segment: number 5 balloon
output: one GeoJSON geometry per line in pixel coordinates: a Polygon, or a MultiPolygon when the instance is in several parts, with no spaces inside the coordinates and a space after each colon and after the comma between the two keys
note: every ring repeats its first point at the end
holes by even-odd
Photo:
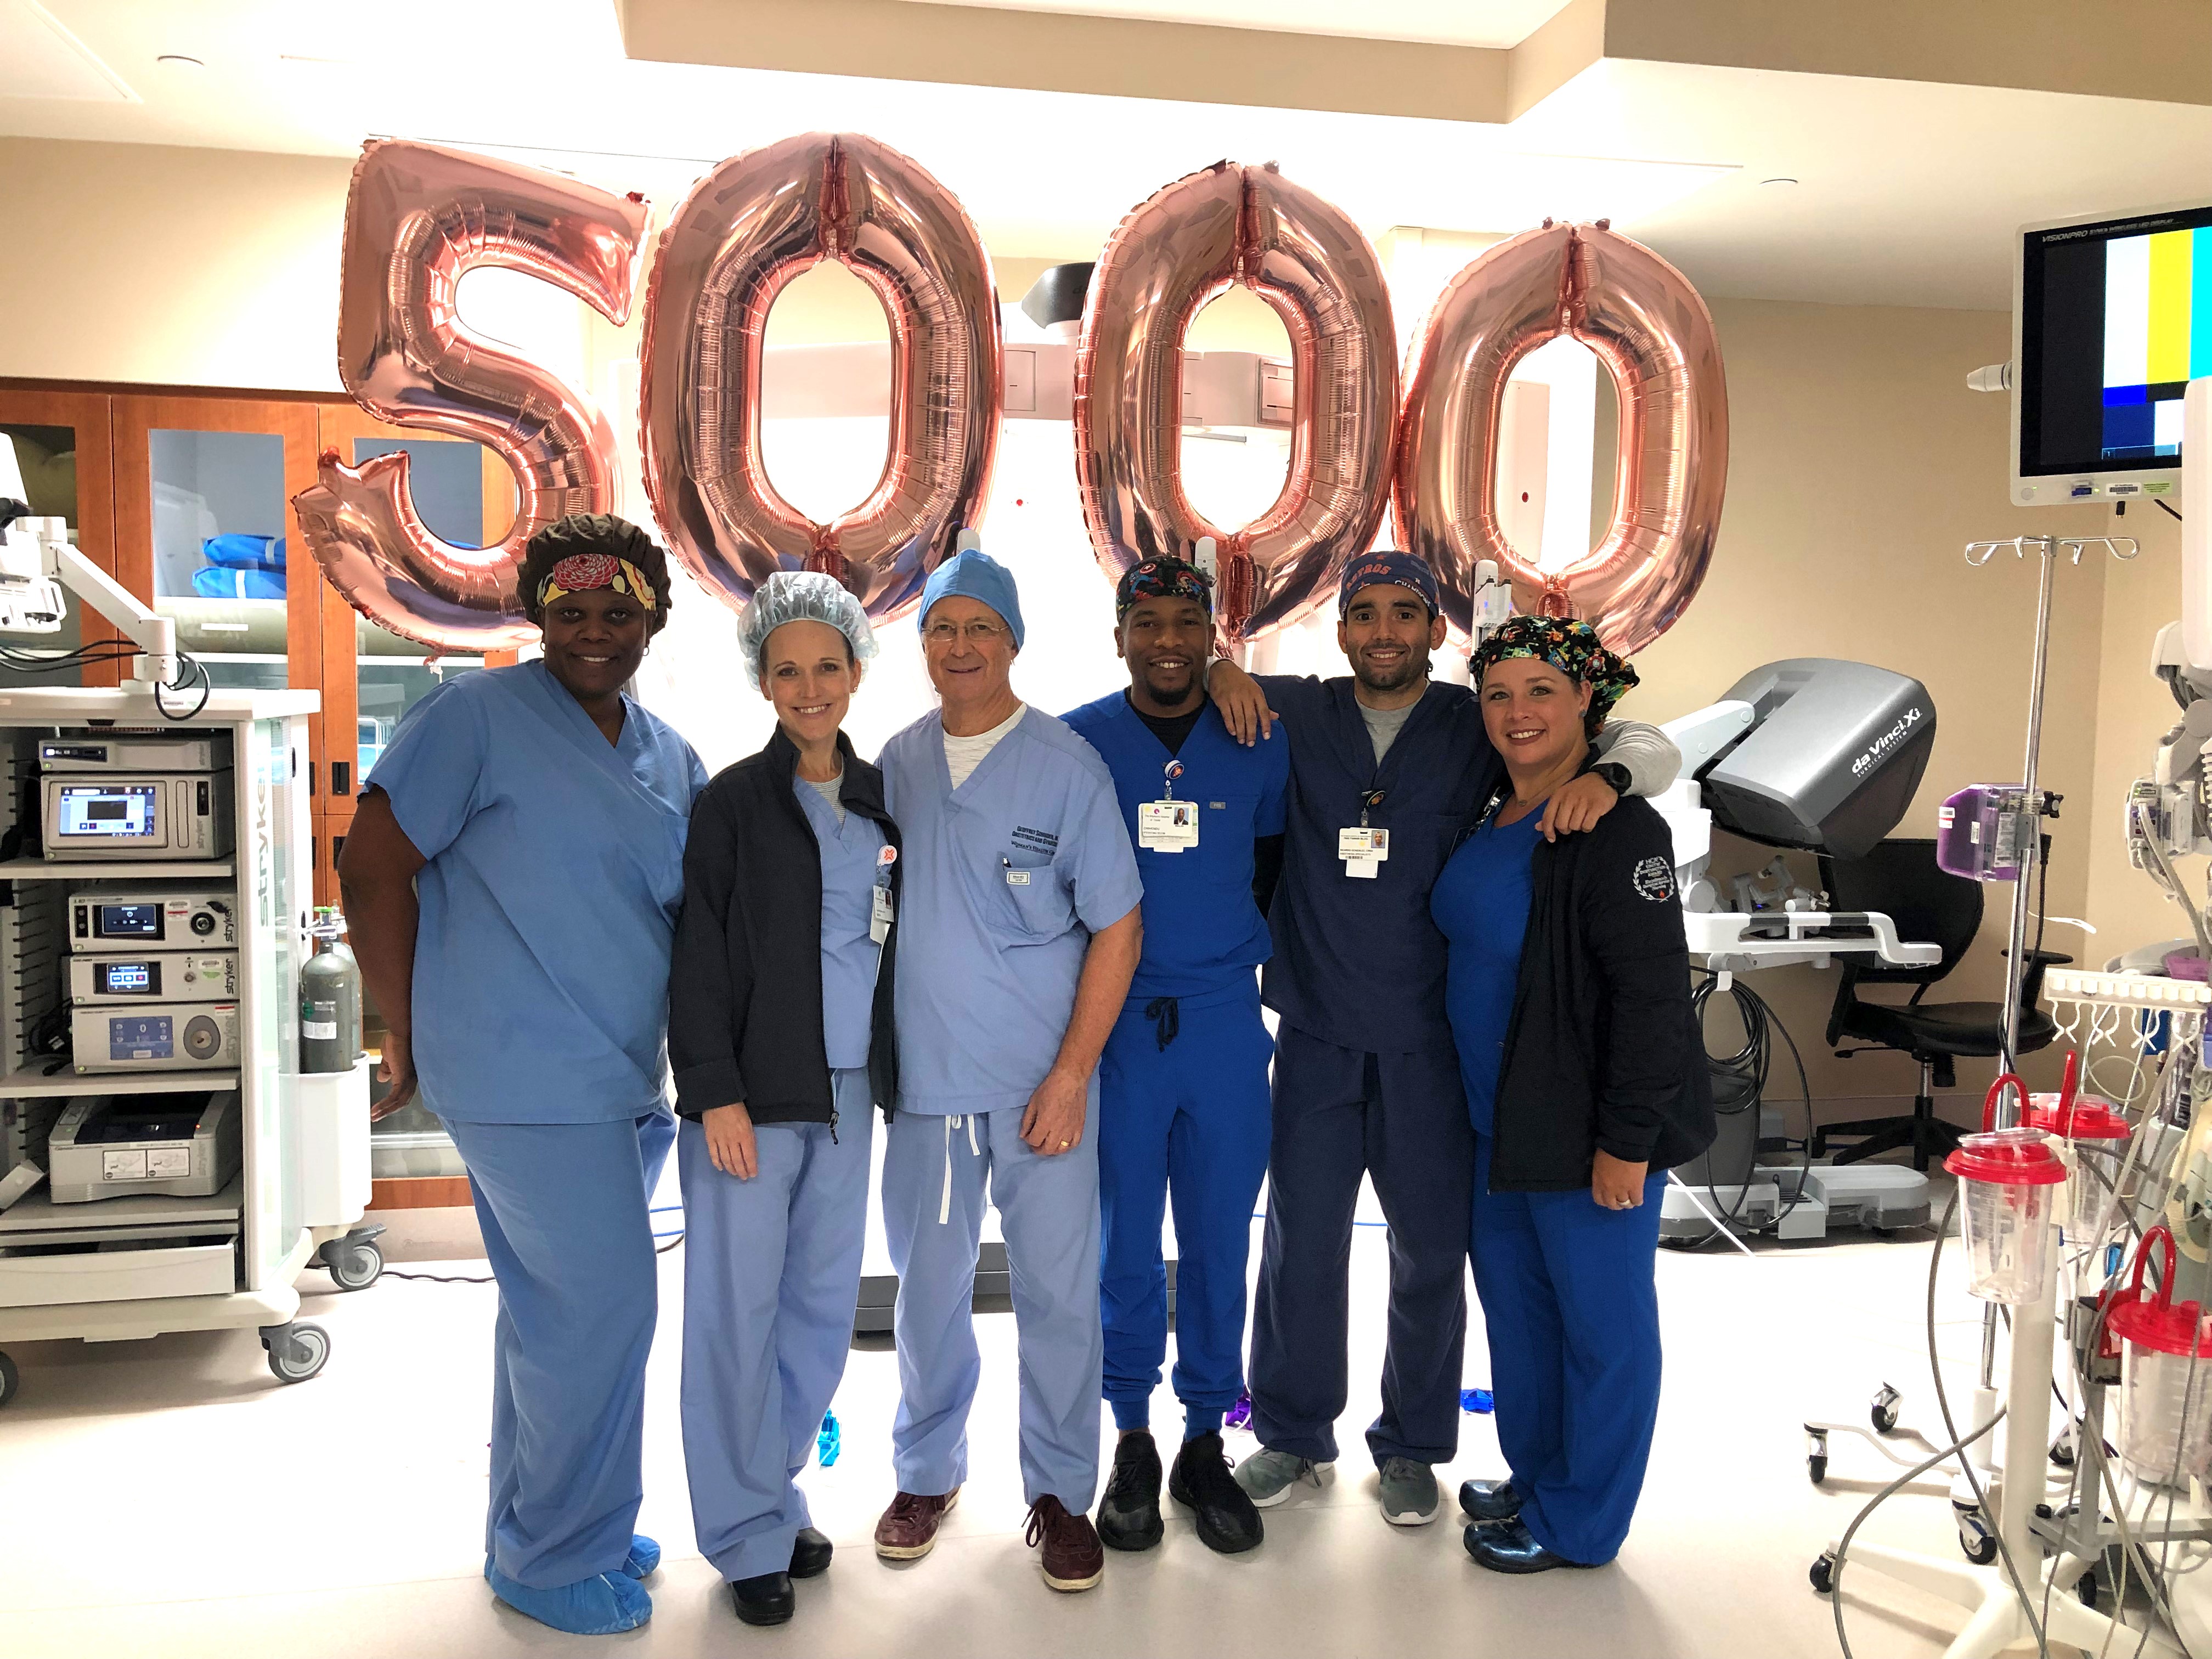
{"type": "Polygon", "coordinates": [[[1634,653],[1673,625],[1698,590],[1709,563],[1724,494],[1728,445],[1726,391],[1719,348],[1709,311],[1686,278],[1662,258],[1607,226],[1547,223],[1487,249],[1446,286],[1417,340],[1400,427],[1393,500],[1401,545],[1424,556],[1437,575],[1450,621],[1469,631],[1475,563],[1492,558],[1515,584],[1518,607],[1587,619],[1615,652],[1634,653]],[[1493,499],[1504,389],[1515,362],[1538,345],[1565,333],[1588,345],[1611,373],[1620,412],[1613,526],[1593,551],[1550,574],[1503,535],[1493,499]]]}
{"type": "Polygon", "coordinates": [[[1398,380],[1389,293],[1376,253],[1355,224],[1333,204],[1266,168],[1222,163],[1163,187],[1125,218],[1103,250],[1090,285],[1075,369],[1073,414],[1079,487],[1095,555],[1109,578],[1157,552],[1188,554],[1200,537],[1212,536],[1222,551],[1216,629],[1225,648],[1294,621],[1317,604],[1345,559],[1369,549],[1386,503],[1398,380]],[[1292,346],[1294,398],[1289,474],[1275,502],[1249,526],[1226,532],[1208,524],[1189,503],[1181,480],[1182,343],[1189,322],[1204,304],[1235,282],[1249,286],[1281,316],[1292,346]]]}
{"type": "Polygon", "coordinates": [[[712,592],[735,608],[774,570],[805,567],[835,574],[880,619],[917,602],[929,574],[981,517],[996,447],[1001,401],[1000,314],[989,260],[977,232],[955,198],[915,162],[877,140],[853,135],[818,133],[796,137],[725,161],[696,185],[661,234],[647,295],[641,390],[645,484],[657,517],[681,561],[712,592]],[[825,257],[842,263],[876,292],[889,318],[891,338],[890,440],[885,469],[866,500],[825,526],[810,520],[779,495],[762,462],[761,389],[765,322],[783,285],[825,257]]]}
{"type": "Polygon", "coordinates": [[[410,497],[406,453],[376,457],[357,470],[325,453],[316,484],[293,502],[314,556],[334,586],[356,609],[392,632],[439,648],[504,649],[536,637],[523,618],[513,575],[529,537],[566,513],[605,511],[612,500],[616,445],[609,423],[588,400],[543,368],[467,332],[457,318],[456,288],[467,270],[488,264],[520,270],[575,294],[617,325],[629,316],[648,208],[641,196],[616,196],[538,169],[431,145],[395,141],[370,143],[355,170],[346,212],[338,342],[340,379],[358,404],[382,422],[475,440],[498,453],[515,471],[521,505],[505,538],[486,548],[446,544],[424,526],[410,497]]]}

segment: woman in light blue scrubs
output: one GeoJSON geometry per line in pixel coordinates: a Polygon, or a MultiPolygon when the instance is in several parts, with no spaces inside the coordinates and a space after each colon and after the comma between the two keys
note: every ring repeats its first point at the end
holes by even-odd
{"type": "Polygon", "coordinates": [[[656,1267],[647,1206],[675,1131],[664,1097],[666,991],[690,811],[706,775],[690,745],[623,692],[669,609],[666,557],[643,532],[615,517],[574,514],[532,538],[518,574],[526,612],[544,633],[544,659],[448,680],[411,708],[369,776],[339,864],[356,957],[389,1028],[380,1074],[392,1085],[380,1111],[395,1110],[418,1092],[443,1121],[464,1158],[498,1291],[484,1575],[501,1601],[570,1634],[605,1634],[636,1627],[652,1615],[641,1580],[658,1565],[659,1547],[633,1531],[640,1501],[644,1370],[656,1316],[656,1267]]]}
{"type": "Polygon", "coordinates": [[[776,572],[759,590],[738,625],[744,665],[776,711],[777,728],[762,751],[718,775],[695,807],[670,999],[670,1051],[676,1074],[686,1233],[682,1421],[696,1530],[702,1552],[730,1584],[737,1617],[751,1626],[781,1624],[796,1611],[793,1581],[826,1572],[833,1553],[796,1482],[841,1379],[851,1340],[864,1244],[873,1105],[891,1106],[896,1085],[891,1012],[899,841],[876,769],[858,758],[840,727],[875,641],[860,603],[827,574],[776,572]]]}

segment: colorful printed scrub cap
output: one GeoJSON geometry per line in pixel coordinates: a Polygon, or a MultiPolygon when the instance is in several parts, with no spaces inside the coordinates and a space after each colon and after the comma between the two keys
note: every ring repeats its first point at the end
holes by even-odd
{"type": "Polygon", "coordinates": [[[1210,616],[1212,611],[1212,580],[1192,563],[1175,556],[1162,556],[1145,560],[1122,574],[1115,590],[1115,617],[1118,624],[1142,598],[1186,599],[1197,602],[1210,616]]]}
{"type": "Polygon", "coordinates": [[[628,560],[605,554],[583,553],[568,556],[556,562],[540,584],[537,600],[541,610],[556,598],[579,592],[609,589],[635,597],[647,612],[658,609],[658,597],[653,587],[638,567],[628,560]]]}
{"type": "Polygon", "coordinates": [[[1605,647],[1589,623],[1573,619],[1521,615],[1514,617],[1473,651],[1470,665],[1472,679],[1478,689],[1488,667],[1505,659],[1530,658],[1544,660],[1577,683],[1590,686],[1593,695],[1586,719],[1586,730],[1594,736],[1615,702],[1640,682],[1635,669],[1605,647]]]}

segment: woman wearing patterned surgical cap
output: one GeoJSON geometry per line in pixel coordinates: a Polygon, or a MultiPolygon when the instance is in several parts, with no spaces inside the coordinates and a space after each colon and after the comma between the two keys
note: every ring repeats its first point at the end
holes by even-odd
{"type": "Polygon", "coordinates": [[[451,679],[414,706],[369,776],[339,866],[355,950],[389,1029],[380,1074],[392,1085],[380,1112],[394,1111],[418,1092],[445,1123],[465,1161],[501,1299],[495,1331],[485,1577],[501,1600],[543,1623],[574,1634],[634,1629],[652,1614],[641,1581],[659,1563],[659,1546],[633,1531],[640,1501],[644,1368],[655,1322],[657,1273],[647,1204],[676,1131],[664,1099],[666,995],[690,811],[706,775],[690,744],[623,692],[670,607],[665,556],[641,530],[609,515],[569,515],[531,538],[519,574],[525,612],[544,634],[543,659],[451,679]]]}
{"type": "Polygon", "coordinates": [[[1472,665],[1485,726],[1508,776],[1434,884],[1431,913],[1449,942],[1446,999],[1477,1149],[1470,1250],[1491,1352],[1499,1443],[1510,1478],[1463,1484],[1467,1550],[1480,1565],[1510,1574],[1606,1564],[1620,1551],[1643,1484],[1660,1393],[1660,1340],[1654,1266],[1664,1171],[1703,1152],[1715,1134],[1709,1077],[1691,1008],[1686,939],[1667,826],[1645,800],[1627,798],[1584,833],[1547,842],[1536,832],[1546,801],[1592,763],[1591,738],[1637,676],[1582,622],[1518,616],[1475,650],[1472,665]]]}

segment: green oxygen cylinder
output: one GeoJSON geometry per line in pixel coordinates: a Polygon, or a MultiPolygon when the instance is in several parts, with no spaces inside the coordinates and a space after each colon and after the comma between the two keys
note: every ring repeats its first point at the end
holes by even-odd
{"type": "Polygon", "coordinates": [[[314,951],[301,971],[301,1072],[307,1073],[351,1072],[363,1053],[361,978],[357,962],[343,940],[344,920],[336,908],[318,908],[311,931],[314,951]]]}

